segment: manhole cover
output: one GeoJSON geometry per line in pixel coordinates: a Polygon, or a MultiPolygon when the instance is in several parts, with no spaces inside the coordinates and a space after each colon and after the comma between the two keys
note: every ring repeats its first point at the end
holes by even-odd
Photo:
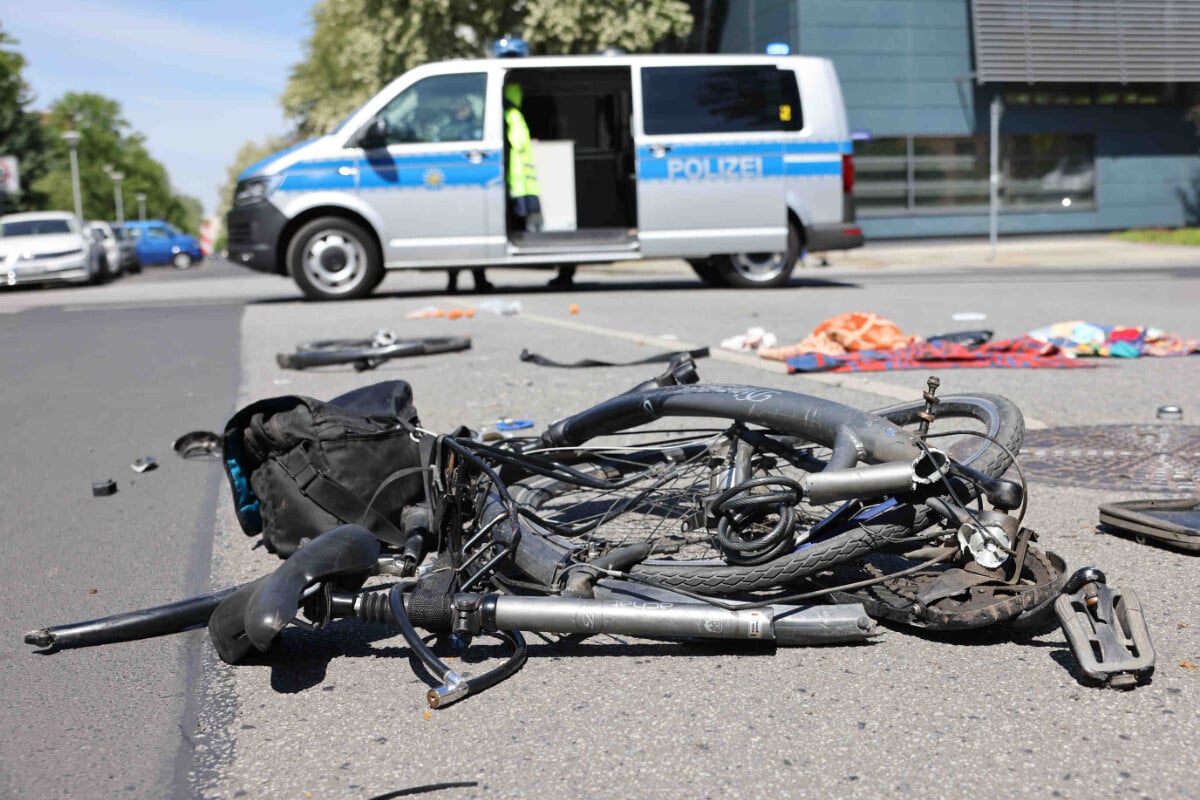
{"type": "Polygon", "coordinates": [[[1026,432],[1021,452],[1021,466],[1030,477],[1052,484],[1103,488],[1107,490],[1183,493],[1200,493],[1200,426],[1166,425],[1121,425],[1068,427],[1026,432]]]}

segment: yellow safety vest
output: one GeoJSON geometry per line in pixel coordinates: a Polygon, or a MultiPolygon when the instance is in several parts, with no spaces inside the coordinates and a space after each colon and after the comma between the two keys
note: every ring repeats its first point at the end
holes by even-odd
{"type": "Polygon", "coordinates": [[[505,119],[509,149],[509,161],[507,173],[507,180],[510,196],[515,198],[532,195],[541,195],[532,148],[532,141],[527,124],[519,108],[509,107],[505,113],[505,119]]]}

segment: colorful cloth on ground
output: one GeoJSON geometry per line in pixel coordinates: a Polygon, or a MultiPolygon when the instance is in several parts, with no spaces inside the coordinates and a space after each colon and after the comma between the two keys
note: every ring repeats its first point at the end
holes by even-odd
{"type": "Polygon", "coordinates": [[[863,351],[836,356],[819,353],[805,353],[785,358],[789,373],[808,372],[849,372],[926,369],[987,368],[1088,368],[1097,365],[1067,355],[1054,345],[1036,341],[1028,336],[1015,339],[996,341],[972,348],[949,342],[932,343],[925,341],[919,341],[906,347],[891,350],[863,351]]]}
{"type": "Polygon", "coordinates": [[[1104,325],[1076,320],[1056,323],[1033,331],[1027,335],[1032,339],[1057,346],[1067,354],[1090,357],[1106,357],[1135,358],[1141,356],[1182,356],[1200,352],[1200,340],[1183,338],[1152,327],[1118,326],[1104,325]]]}
{"type": "Polygon", "coordinates": [[[790,357],[810,353],[838,356],[849,352],[890,350],[913,345],[919,341],[919,337],[904,335],[900,328],[892,321],[870,312],[849,312],[828,319],[819,324],[807,338],[795,344],[781,347],[759,347],[758,352],[760,357],[775,360],[785,360],[790,357]]]}

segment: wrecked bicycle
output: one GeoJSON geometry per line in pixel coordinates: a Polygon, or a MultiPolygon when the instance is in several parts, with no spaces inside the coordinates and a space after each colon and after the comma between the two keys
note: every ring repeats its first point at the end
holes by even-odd
{"type": "Polygon", "coordinates": [[[423,496],[403,509],[386,535],[352,523],[336,527],[307,541],[273,572],[251,583],[162,607],[30,632],[25,641],[42,648],[69,647],[163,634],[205,624],[221,659],[233,664],[270,649],[289,625],[322,629],[346,619],[397,627],[429,676],[428,703],[437,709],[479,692],[518,672],[528,655],[523,632],[577,639],[604,633],[656,639],[735,640],[790,646],[862,642],[880,634],[877,619],[938,632],[989,627],[1038,628],[1058,617],[1086,682],[1129,689],[1151,676],[1155,657],[1136,594],[1107,584],[1104,573],[1090,566],[1069,575],[1062,559],[1038,546],[1036,534],[1023,525],[1028,490],[1015,459],[1025,430],[1021,412],[1008,398],[990,394],[939,395],[935,377],[919,400],[870,411],[790,391],[750,386],[695,383],[695,371],[675,363],[655,380],[554,423],[539,435],[487,441],[469,428],[443,435],[407,424],[422,456],[387,477],[421,475],[423,496]],[[466,647],[477,635],[500,639],[510,652],[498,667],[472,678],[443,662],[444,646],[466,647]]]}

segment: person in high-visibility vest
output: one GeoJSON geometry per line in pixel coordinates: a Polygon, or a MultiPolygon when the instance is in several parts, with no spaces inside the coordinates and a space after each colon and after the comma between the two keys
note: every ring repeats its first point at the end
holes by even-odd
{"type": "Polygon", "coordinates": [[[504,115],[509,151],[507,175],[508,189],[514,215],[523,223],[525,230],[532,232],[541,230],[542,218],[540,200],[540,190],[533,153],[531,136],[521,109],[523,98],[523,90],[519,84],[510,83],[504,87],[505,109],[504,115]]]}

